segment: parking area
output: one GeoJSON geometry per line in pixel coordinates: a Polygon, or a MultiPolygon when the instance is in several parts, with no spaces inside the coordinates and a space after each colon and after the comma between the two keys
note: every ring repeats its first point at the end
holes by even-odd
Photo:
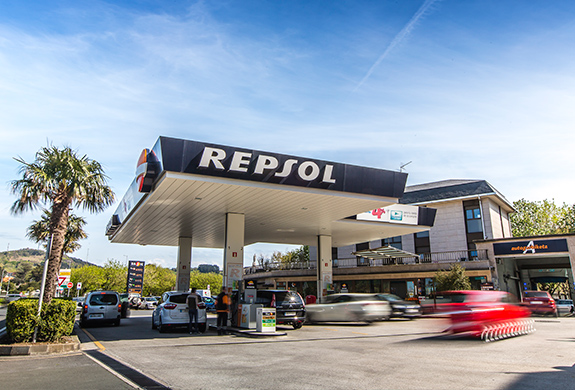
{"type": "Polygon", "coordinates": [[[429,389],[539,389],[551,385],[555,389],[571,389],[575,372],[575,318],[535,317],[536,333],[489,343],[470,338],[448,336],[442,333],[446,325],[441,319],[393,320],[370,324],[334,324],[306,325],[297,331],[286,326],[286,336],[270,338],[248,338],[231,335],[219,337],[214,330],[198,336],[191,336],[183,329],[161,334],[151,328],[151,311],[133,311],[130,318],[123,320],[120,327],[95,327],[86,329],[92,338],[81,336],[84,351],[97,351],[145,375],[168,388],[179,389],[199,388],[208,389],[326,389],[375,388],[408,389],[424,388],[429,389]]]}

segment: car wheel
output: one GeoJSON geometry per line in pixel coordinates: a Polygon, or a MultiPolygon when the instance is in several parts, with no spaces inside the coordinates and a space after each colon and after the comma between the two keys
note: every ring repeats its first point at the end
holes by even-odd
{"type": "Polygon", "coordinates": [[[303,324],[303,322],[295,322],[292,324],[294,329],[298,329],[302,328],[303,324]]]}
{"type": "Polygon", "coordinates": [[[203,333],[206,332],[207,326],[207,324],[205,323],[200,323],[199,322],[198,327],[199,332],[203,333]]]}
{"type": "Polygon", "coordinates": [[[162,324],[162,320],[160,316],[159,321],[158,327],[159,333],[165,333],[166,329],[165,325],[162,324]]]}
{"type": "Polygon", "coordinates": [[[83,317],[80,317],[80,319],[79,323],[80,327],[84,328],[88,326],[88,324],[87,320],[84,320],[83,317]]]}
{"type": "Polygon", "coordinates": [[[157,328],[157,327],[154,320],[154,318],[152,315],[152,330],[158,329],[157,328]]]}
{"type": "Polygon", "coordinates": [[[315,321],[313,315],[309,313],[306,313],[305,322],[310,324],[315,323],[315,321]]]}
{"type": "Polygon", "coordinates": [[[116,319],[114,322],[114,326],[119,326],[120,324],[120,318],[116,319]]]}

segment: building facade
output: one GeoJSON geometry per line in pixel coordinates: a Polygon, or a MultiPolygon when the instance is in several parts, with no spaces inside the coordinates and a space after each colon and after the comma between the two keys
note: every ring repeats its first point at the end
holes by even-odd
{"type": "MultiPolygon", "coordinates": [[[[352,292],[390,292],[406,298],[427,295],[431,292],[433,277],[437,271],[449,269],[452,264],[460,264],[465,268],[474,289],[500,288],[495,259],[488,254],[488,249],[476,246],[478,241],[511,238],[511,229],[509,216],[514,210],[511,203],[486,180],[446,180],[407,187],[399,203],[437,209],[434,225],[427,231],[395,237],[383,237],[377,240],[332,248],[333,272],[333,292],[347,291],[352,292]],[[395,257],[379,257],[375,249],[390,246],[412,254],[395,257]]],[[[251,285],[261,288],[287,288],[297,290],[304,295],[313,294],[315,269],[317,265],[315,248],[310,247],[310,259],[309,263],[268,264],[263,267],[249,267],[244,270],[244,280],[251,285]]]]}

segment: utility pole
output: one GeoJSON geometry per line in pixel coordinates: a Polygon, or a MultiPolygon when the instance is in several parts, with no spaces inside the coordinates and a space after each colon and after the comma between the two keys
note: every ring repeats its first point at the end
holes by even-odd
{"type": "MultiPolygon", "coordinates": [[[[44,293],[45,289],[48,266],[48,261],[52,246],[52,242],[53,234],[48,237],[48,241],[46,247],[46,253],[44,266],[42,279],[41,284],[41,288],[39,300],[38,311],[38,317],[40,317],[44,293]]],[[[36,326],[34,331],[33,338],[33,343],[37,342],[36,341],[38,326],[36,326]]]]}

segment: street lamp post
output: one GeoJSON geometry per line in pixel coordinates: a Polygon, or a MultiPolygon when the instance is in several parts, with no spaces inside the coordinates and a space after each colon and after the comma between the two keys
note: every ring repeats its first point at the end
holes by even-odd
{"type": "MultiPolygon", "coordinates": [[[[41,284],[40,296],[39,297],[38,311],[37,315],[40,317],[43,299],[45,288],[48,266],[48,261],[51,250],[53,234],[49,236],[46,248],[46,253],[44,266],[42,279],[41,284]]],[[[38,330],[38,326],[36,326],[34,331],[33,338],[33,342],[35,344],[38,330]]]]}
{"type": "Polygon", "coordinates": [[[2,291],[2,287],[4,276],[6,272],[7,271],[3,269],[2,272],[2,276],[0,278],[0,295],[2,291]]]}

